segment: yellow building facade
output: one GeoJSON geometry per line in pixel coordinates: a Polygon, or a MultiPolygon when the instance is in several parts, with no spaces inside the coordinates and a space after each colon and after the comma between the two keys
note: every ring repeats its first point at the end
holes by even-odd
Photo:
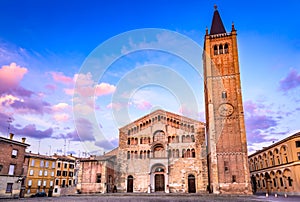
{"type": "Polygon", "coordinates": [[[262,149],[249,156],[249,164],[253,191],[259,193],[277,194],[282,195],[286,194],[291,195],[300,195],[300,132],[299,132],[280,141],[262,149]]]}
{"type": "Polygon", "coordinates": [[[52,196],[53,189],[54,185],[55,177],[56,163],[56,159],[52,157],[47,156],[38,154],[27,153],[25,156],[25,164],[27,168],[27,172],[25,184],[25,196],[30,196],[35,194],[36,193],[41,192],[45,192],[48,196],[52,196]]]}

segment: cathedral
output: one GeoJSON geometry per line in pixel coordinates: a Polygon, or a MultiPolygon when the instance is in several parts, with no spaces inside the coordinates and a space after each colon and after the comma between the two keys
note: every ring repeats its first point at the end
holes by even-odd
{"type": "Polygon", "coordinates": [[[216,6],[210,30],[206,29],[203,54],[205,109],[206,119],[205,123],[162,110],[157,110],[119,129],[119,147],[100,158],[92,157],[90,161],[85,160],[81,169],[78,181],[78,188],[81,193],[99,192],[103,193],[116,191],[121,192],[143,192],[150,193],[155,192],[176,193],[204,193],[209,192],[217,194],[252,194],[248,164],[246,134],[245,129],[241,87],[237,41],[237,33],[233,24],[230,33],[226,31],[216,6]]]}

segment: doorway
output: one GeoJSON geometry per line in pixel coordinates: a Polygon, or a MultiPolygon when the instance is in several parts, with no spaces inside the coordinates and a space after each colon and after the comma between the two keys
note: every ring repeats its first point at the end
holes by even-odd
{"type": "Polygon", "coordinates": [[[127,192],[133,192],[133,175],[132,177],[131,175],[127,177],[127,192]]]}
{"type": "Polygon", "coordinates": [[[165,189],[164,174],[155,174],[155,192],[158,191],[165,191],[164,187],[165,189]]]}
{"type": "Polygon", "coordinates": [[[195,176],[193,175],[189,175],[188,178],[188,192],[191,193],[196,193],[195,178],[195,176]]]}

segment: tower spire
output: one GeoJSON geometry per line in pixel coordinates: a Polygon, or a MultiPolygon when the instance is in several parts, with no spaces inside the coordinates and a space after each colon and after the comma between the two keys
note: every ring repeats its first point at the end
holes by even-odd
{"type": "Polygon", "coordinates": [[[226,33],[226,31],[222,21],[219,13],[217,7],[217,5],[214,5],[214,9],[215,9],[212,22],[210,31],[210,35],[217,34],[226,33]]]}

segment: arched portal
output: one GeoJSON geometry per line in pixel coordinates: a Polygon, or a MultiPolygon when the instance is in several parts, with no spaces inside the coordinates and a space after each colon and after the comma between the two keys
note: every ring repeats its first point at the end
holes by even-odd
{"type": "Polygon", "coordinates": [[[133,192],[133,176],[131,175],[130,174],[127,178],[127,192],[133,192]]]}
{"type": "Polygon", "coordinates": [[[196,193],[196,189],[195,176],[191,174],[188,176],[188,192],[191,193],[196,193]]]}

